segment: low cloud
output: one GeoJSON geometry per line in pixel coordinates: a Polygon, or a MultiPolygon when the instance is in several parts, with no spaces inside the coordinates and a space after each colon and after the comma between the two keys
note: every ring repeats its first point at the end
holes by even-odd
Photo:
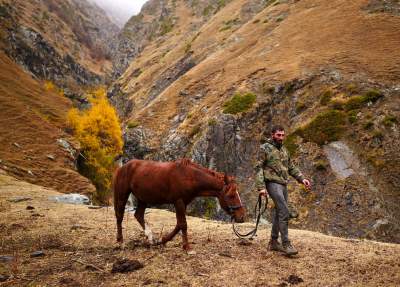
{"type": "Polygon", "coordinates": [[[139,13],[142,6],[148,0],[90,0],[96,3],[100,7],[105,10],[112,20],[118,25],[122,27],[129,19],[131,17],[139,13]]]}

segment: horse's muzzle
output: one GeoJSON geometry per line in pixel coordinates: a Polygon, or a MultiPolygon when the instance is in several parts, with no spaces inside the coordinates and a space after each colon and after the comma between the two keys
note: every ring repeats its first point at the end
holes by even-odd
{"type": "Polygon", "coordinates": [[[237,223],[241,223],[245,222],[244,217],[244,216],[238,218],[234,217],[235,222],[237,223]]]}

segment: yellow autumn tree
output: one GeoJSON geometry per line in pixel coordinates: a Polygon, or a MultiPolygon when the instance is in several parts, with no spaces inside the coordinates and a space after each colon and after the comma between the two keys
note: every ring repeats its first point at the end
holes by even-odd
{"type": "Polygon", "coordinates": [[[80,143],[81,147],[81,152],[84,158],[83,163],[80,167],[81,173],[90,178],[96,187],[97,191],[93,200],[103,203],[107,202],[110,196],[110,188],[113,171],[115,167],[114,160],[117,156],[121,154],[123,145],[121,128],[119,120],[115,110],[107,100],[106,93],[104,88],[99,88],[88,93],[88,97],[91,107],[83,111],[74,108],[69,111],[67,117],[67,124],[72,130],[74,135],[80,143]]]}

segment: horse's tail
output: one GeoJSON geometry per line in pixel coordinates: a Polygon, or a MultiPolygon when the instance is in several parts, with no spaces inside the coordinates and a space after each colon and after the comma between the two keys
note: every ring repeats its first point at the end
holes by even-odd
{"type": "Polygon", "coordinates": [[[125,207],[128,198],[130,193],[129,186],[129,178],[127,175],[127,166],[125,165],[121,167],[118,167],[115,171],[113,175],[112,185],[112,189],[114,202],[114,209],[117,222],[117,241],[122,243],[122,223],[124,215],[125,207]]]}

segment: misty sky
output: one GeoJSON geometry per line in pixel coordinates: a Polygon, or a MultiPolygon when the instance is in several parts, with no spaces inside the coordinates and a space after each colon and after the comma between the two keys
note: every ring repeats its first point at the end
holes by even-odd
{"type": "Polygon", "coordinates": [[[108,13],[117,18],[121,21],[120,25],[126,22],[130,17],[139,13],[142,6],[148,0],[90,0],[95,2],[108,13]]]}

